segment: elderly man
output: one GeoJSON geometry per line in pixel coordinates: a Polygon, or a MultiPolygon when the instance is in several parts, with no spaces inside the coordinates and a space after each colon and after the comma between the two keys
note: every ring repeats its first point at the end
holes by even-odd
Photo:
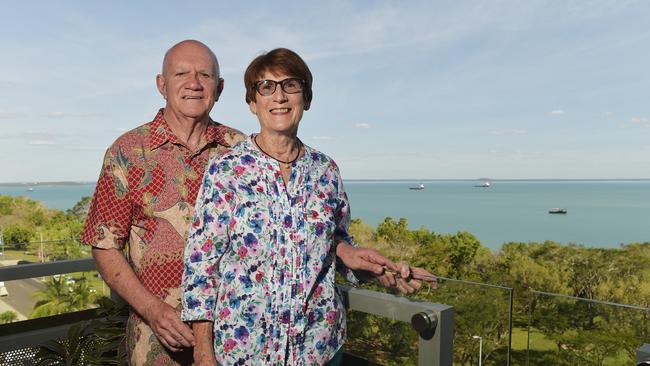
{"type": "MultiPolygon", "coordinates": [[[[224,81],[220,76],[217,58],[205,44],[193,40],[187,40],[174,45],[165,55],[161,74],[156,79],[158,89],[166,101],[165,107],[159,111],[152,121],[122,135],[108,148],[81,239],[91,247],[100,273],[109,286],[130,304],[132,310],[127,327],[127,348],[130,365],[188,365],[192,363],[192,348],[195,340],[191,329],[180,320],[180,288],[183,271],[183,251],[196,197],[209,158],[245,138],[240,132],[211,120],[209,113],[223,89],[224,81]],[[128,243],[128,262],[122,252],[128,243]]],[[[349,269],[371,271],[384,285],[397,287],[407,293],[420,287],[419,281],[410,279],[408,266],[398,266],[371,249],[356,248],[342,242],[337,253],[349,269]],[[384,266],[392,270],[400,270],[402,279],[384,272],[384,266]]]]}
{"type": "Polygon", "coordinates": [[[93,246],[93,254],[100,272],[108,285],[131,305],[132,312],[128,322],[127,343],[131,365],[191,364],[191,350],[194,340],[191,329],[179,319],[181,277],[183,272],[182,259],[186,235],[198,189],[209,157],[241,140],[244,136],[238,131],[210,120],[209,113],[223,89],[224,81],[220,77],[217,59],[210,49],[200,42],[189,40],[176,44],[165,54],[162,71],[156,78],[157,88],[166,101],[166,106],[158,112],[152,121],[124,134],[108,149],[82,236],[82,242],[93,246]],[[121,252],[128,242],[130,265],[121,252]]]}

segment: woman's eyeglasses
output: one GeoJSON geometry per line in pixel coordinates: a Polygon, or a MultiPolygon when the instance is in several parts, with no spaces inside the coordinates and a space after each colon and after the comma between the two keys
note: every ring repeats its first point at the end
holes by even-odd
{"type": "Polygon", "coordinates": [[[303,88],[305,83],[303,80],[296,78],[288,78],[280,81],[270,80],[263,80],[256,82],[253,86],[258,93],[263,96],[269,96],[275,93],[278,83],[284,92],[288,94],[295,94],[303,91],[303,88]]]}

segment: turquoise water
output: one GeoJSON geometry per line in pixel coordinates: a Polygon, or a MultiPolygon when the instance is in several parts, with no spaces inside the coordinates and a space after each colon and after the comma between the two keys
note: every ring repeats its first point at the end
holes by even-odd
{"type": "MultiPolygon", "coordinates": [[[[591,247],[617,247],[622,243],[650,241],[650,181],[493,181],[491,188],[476,188],[473,181],[346,181],[346,187],[351,203],[353,217],[358,217],[375,226],[387,216],[407,218],[411,228],[425,227],[439,233],[453,233],[457,231],[467,231],[476,235],[483,244],[491,248],[498,248],[502,243],[510,241],[537,241],[552,240],[564,243],[576,243],[591,247]],[[561,206],[569,211],[566,215],[550,215],[548,209],[561,206]],[[425,190],[415,191],[407,189],[420,183],[425,183],[425,190]]],[[[0,195],[23,195],[43,202],[49,207],[64,210],[70,208],[82,197],[93,193],[94,184],[79,185],[35,185],[33,191],[27,191],[27,186],[0,186],[0,195]]]]}
{"type": "Polygon", "coordinates": [[[359,217],[375,226],[387,216],[407,218],[411,228],[426,227],[438,233],[453,233],[457,231],[469,231],[485,245],[493,249],[508,241],[537,241],[552,240],[564,243],[576,243],[591,247],[617,247],[622,243],[650,241],[650,181],[495,181],[490,188],[476,188],[473,181],[424,181],[425,189],[420,191],[408,190],[421,182],[346,182],[346,189],[350,198],[353,217],[359,217]],[[548,214],[548,209],[561,206],[569,211],[566,215],[548,214]]]}

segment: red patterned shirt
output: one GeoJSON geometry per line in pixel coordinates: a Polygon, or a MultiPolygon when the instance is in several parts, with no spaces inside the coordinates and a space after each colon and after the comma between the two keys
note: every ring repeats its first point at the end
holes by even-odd
{"type": "MultiPolygon", "coordinates": [[[[160,299],[180,310],[180,287],[183,270],[183,258],[184,248],[196,198],[208,160],[226,147],[230,147],[246,137],[238,131],[211,121],[197,151],[193,152],[175,136],[164,119],[162,108],[152,121],[122,135],[107,151],[82,235],[82,242],[103,249],[122,249],[128,244],[129,262],[143,286],[160,299]]],[[[152,334],[151,330],[136,314],[132,314],[128,323],[127,339],[131,363],[136,365],[185,364],[182,358],[187,352],[168,354],[152,334]]]]}

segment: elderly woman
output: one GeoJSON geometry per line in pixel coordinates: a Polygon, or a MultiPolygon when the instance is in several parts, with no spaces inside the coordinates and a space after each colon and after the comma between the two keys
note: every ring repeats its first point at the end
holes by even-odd
{"type": "Polygon", "coordinates": [[[337,364],[346,332],[344,307],[335,289],[335,272],[337,268],[352,281],[357,281],[351,270],[370,270],[385,286],[396,286],[406,293],[420,287],[420,283],[410,278],[408,266],[398,266],[372,250],[353,247],[348,232],[350,209],[337,166],[330,157],[304,144],[297,136],[303,112],[309,109],[312,98],[312,75],[304,61],[294,51],[279,48],[253,59],[245,73],[246,101],[260,122],[260,132],[213,159],[209,164],[198,199],[186,249],[182,319],[192,323],[196,341],[194,353],[196,364],[251,365],[314,365],[337,364]],[[383,271],[385,266],[402,274],[395,277],[383,271]]]}

